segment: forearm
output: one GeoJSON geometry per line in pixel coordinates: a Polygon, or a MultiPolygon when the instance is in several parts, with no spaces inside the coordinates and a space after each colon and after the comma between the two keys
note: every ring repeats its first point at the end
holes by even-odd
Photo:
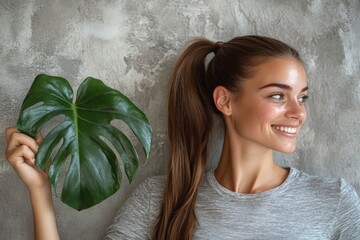
{"type": "Polygon", "coordinates": [[[51,192],[50,187],[49,188],[30,192],[30,198],[33,212],[34,224],[34,231],[36,240],[56,240],[60,239],[57,228],[55,215],[53,207],[51,192]]]}

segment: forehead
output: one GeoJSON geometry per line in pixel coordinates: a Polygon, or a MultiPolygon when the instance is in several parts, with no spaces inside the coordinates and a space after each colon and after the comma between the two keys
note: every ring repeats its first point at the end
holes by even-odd
{"type": "Polygon", "coordinates": [[[307,79],[305,70],[302,64],[297,60],[291,57],[284,57],[280,58],[274,58],[266,61],[261,64],[254,69],[254,73],[253,77],[245,81],[243,87],[255,87],[257,88],[269,84],[274,83],[285,84],[295,89],[301,89],[307,86],[307,79]]]}

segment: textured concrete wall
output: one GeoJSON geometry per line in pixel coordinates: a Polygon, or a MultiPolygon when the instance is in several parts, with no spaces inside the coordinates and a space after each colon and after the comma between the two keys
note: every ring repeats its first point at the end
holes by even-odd
{"type": "MultiPolygon", "coordinates": [[[[104,1],[66,0],[62,1],[30,0],[0,0],[0,129],[15,124],[21,103],[34,77],[41,72],[66,77],[76,88],[87,75],[103,79],[107,84],[124,92],[147,114],[154,130],[154,143],[149,164],[142,168],[133,186],[128,186],[125,179],[120,192],[93,208],[80,212],[71,209],[63,204],[55,197],[55,205],[58,223],[63,239],[100,239],[119,206],[134,187],[147,176],[163,173],[167,142],[166,135],[166,93],[168,76],[177,53],[186,41],[194,37],[204,36],[214,40],[228,40],[234,36],[246,34],[259,34],[272,36],[284,40],[299,49],[307,65],[311,99],[308,104],[309,118],[302,132],[297,153],[289,155],[276,154],[279,162],[297,167],[308,172],[323,176],[344,177],[360,191],[360,128],[358,122],[360,118],[360,44],[360,4],[358,0],[297,0],[291,1],[269,0],[248,0],[238,1],[226,0],[190,1],[170,0],[104,1]]],[[[14,172],[0,154],[0,239],[32,239],[32,219],[26,191],[14,172]]],[[[2,130],[0,136],[0,152],[4,152],[5,138],[2,130]]],[[[212,158],[216,162],[217,156],[216,152],[212,158]]]]}

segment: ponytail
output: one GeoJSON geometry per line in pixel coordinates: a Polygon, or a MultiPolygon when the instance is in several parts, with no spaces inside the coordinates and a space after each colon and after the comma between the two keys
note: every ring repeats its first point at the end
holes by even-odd
{"type": "Polygon", "coordinates": [[[211,52],[214,45],[211,41],[203,39],[194,42],[188,46],[178,60],[171,78],[168,106],[168,132],[170,144],[170,158],[168,164],[168,173],[165,188],[162,208],[154,229],[152,239],[161,240],[169,239],[173,240],[177,239],[188,240],[192,238],[196,225],[195,206],[198,189],[204,175],[205,170],[208,157],[208,146],[212,125],[212,108],[208,101],[209,97],[207,93],[205,79],[205,67],[204,63],[206,55],[211,52]]]}

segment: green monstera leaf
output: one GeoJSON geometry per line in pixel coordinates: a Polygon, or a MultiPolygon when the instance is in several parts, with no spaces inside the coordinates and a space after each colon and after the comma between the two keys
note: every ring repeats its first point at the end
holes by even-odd
{"type": "Polygon", "coordinates": [[[48,121],[60,115],[64,115],[64,120],[55,127],[45,136],[36,156],[36,163],[38,167],[47,172],[52,186],[56,189],[64,162],[69,159],[68,167],[63,184],[61,197],[62,201],[71,207],[80,210],[94,206],[113,194],[120,188],[122,174],[116,155],[112,149],[116,150],[123,162],[124,170],[130,182],[135,175],[138,167],[138,155],[134,147],[127,137],[117,128],[110,123],[114,120],[120,120],[126,123],[140,142],[147,158],[150,152],[152,137],[152,131],[149,123],[144,113],[140,110],[125,96],[118,91],[107,86],[101,81],[92,77],[86,78],[77,91],[76,103],[73,102],[73,92],[69,83],[64,78],[40,74],[35,79],[21,107],[21,112],[17,124],[18,129],[25,134],[34,137],[48,121]],[[114,148],[111,148],[107,142],[112,144],[114,148]]]}

